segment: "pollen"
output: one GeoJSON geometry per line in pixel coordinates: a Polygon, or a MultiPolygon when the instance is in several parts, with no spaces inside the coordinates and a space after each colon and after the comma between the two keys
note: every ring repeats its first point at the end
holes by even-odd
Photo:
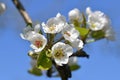
{"type": "Polygon", "coordinates": [[[63,51],[62,49],[58,49],[57,52],[56,50],[54,56],[59,59],[60,59],[64,56],[63,51]]]}
{"type": "Polygon", "coordinates": [[[55,30],[55,26],[50,26],[52,27],[49,27],[50,32],[51,31],[55,30]]]}
{"type": "Polygon", "coordinates": [[[93,22],[91,25],[92,28],[95,28],[96,26],[95,22],[94,24],[93,22]]]}

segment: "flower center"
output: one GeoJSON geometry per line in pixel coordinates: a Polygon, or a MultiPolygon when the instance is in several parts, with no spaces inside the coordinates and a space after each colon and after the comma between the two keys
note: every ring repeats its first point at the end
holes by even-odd
{"type": "Polygon", "coordinates": [[[55,25],[54,27],[53,25],[49,27],[50,32],[51,31],[55,30],[55,25]]]}
{"type": "Polygon", "coordinates": [[[95,22],[94,24],[93,22],[91,25],[92,28],[95,28],[96,26],[95,22]]]}
{"type": "Polygon", "coordinates": [[[66,36],[71,36],[69,32],[65,31],[64,34],[68,35],[66,36]]]}
{"type": "Polygon", "coordinates": [[[55,51],[55,55],[54,53],[55,58],[56,58],[60,59],[64,56],[63,51],[62,49],[57,49],[59,50],[55,51]]]}
{"type": "Polygon", "coordinates": [[[34,43],[37,48],[39,48],[43,46],[43,42],[39,40],[36,40],[35,43],[34,43]]]}

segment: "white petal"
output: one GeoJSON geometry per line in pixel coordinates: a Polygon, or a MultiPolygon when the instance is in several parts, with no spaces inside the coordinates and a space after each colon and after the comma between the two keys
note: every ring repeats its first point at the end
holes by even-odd
{"type": "Polygon", "coordinates": [[[62,15],[59,13],[57,13],[56,17],[60,17],[62,15]]]}
{"type": "Polygon", "coordinates": [[[57,16],[49,19],[48,20],[46,24],[44,23],[42,23],[43,29],[45,33],[52,33],[50,34],[58,33],[63,29],[66,22],[65,18],[63,17],[65,16],[63,16],[59,13],[56,15],[57,16]]]}
{"type": "Polygon", "coordinates": [[[73,53],[73,49],[70,45],[66,44],[63,48],[65,53],[67,57],[71,56],[73,53]]]}
{"type": "Polygon", "coordinates": [[[92,12],[89,7],[86,11],[88,14],[88,22],[87,22],[90,29],[94,31],[101,30],[105,27],[109,25],[110,23],[110,21],[103,12],[99,11],[92,12]]]}
{"type": "Polygon", "coordinates": [[[81,18],[82,20],[82,15],[78,9],[76,8],[72,10],[68,13],[68,15],[70,20],[79,20],[81,18]]]}
{"type": "Polygon", "coordinates": [[[39,33],[40,29],[40,24],[36,24],[34,28],[34,31],[39,33]]]}
{"type": "Polygon", "coordinates": [[[88,15],[92,13],[91,9],[92,8],[88,7],[86,8],[86,12],[88,15]]]}
{"type": "Polygon", "coordinates": [[[73,42],[71,42],[73,47],[77,48],[78,50],[82,49],[84,44],[82,40],[78,39],[74,40],[73,42]]]}
{"type": "Polygon", "coordinates": [[[36,50],[38,49],[35,45],[31,44],[30,47],[36,50]]]}
{"type": "Polygon", "coordinates": [[[62,66],[62,64],[60,60],[56,59],[55,60],[55,61],[57,65],[62,66]]]}
{"type": "Polygon", "coordinates": [[[78,38],[79,37],[79,33],[72,25],[66,24],[64,29],[62,31],[63,36],[66,40],[71,41],[72,41],[78,38]]]}
{"type": "Polygon", "coordinates": [[[20,33],[21,38],[25,40],[26,40],[26,37],[25,39],[24,34],[20,33]]]}

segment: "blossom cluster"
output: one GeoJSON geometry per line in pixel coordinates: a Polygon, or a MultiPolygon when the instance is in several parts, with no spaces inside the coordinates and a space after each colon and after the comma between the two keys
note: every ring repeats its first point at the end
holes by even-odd
{"type": "Polygon", "coordinates": [[[68,13],[69,21],[68,23],[67,20],[64,16],[59,13],[54,17],[50,18],[47,22],[43,22],[40,24],[33,25],[29,25],[22,31],[24,32],[20,34],[21,38],[30,42],[31,43],[30,47],[33,49],[29,51],[29,56],[31,56],[33,61],[32,62],[32,66],[34,62],[34,67],[35,67],[41,70],[47,70],[51,68],[54,61],[56,65],[61,66],[67,64],[70,66],[76,64],[77,58],[71,56],[75,54],[74,53],[75,51],[79,51],[83,49],[84,45],[90,42],[95,42],[93,41],[99,40],[105,38],[109,40],[114,40],[114,33],[111,26],[110,21],[110,20],[103,12],[99,11],[92,11],[90,7],[86,8],[86,14],[81,13],[79,9],[76,8],[72,10],[68,13]]]}

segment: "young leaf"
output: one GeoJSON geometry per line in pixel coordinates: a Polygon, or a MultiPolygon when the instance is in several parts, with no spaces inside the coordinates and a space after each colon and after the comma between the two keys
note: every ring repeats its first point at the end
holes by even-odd
{"type": "Polygon", "coordinates": [[[80,22],[79,24],[78,20],[74,20],[73,23],[75,27],[80,27],[80,22]]]}
{"type": "Polygon", "coordinates": [[[47,58],[45,51],[42,51],[39,55],[37,62],[37,67],[42,70],[49,70],[47,69],[51,68],[52,64],[52,62],[48,56],[47,58]]]}
{"type": "Polygon", "coordinates": [[[89,30],[89,29],[79,27],[75,27],[79,32],[82,37],[86,36],[88,34],[89,30]]]}
{"type": "Polygon", "coordinates": [[[28,70],[29,73],[34,75],[37,76],[42,76],[42,74],[41,70],[37,69],[39,68],[33,67],[32,69],[28,70]]]}
{"type": "Polygon", "coordinates": [[[95,38],[93,39],[98,40],[104,38],[105,33],[101,30],[97,31],[92,31],[91,34],[92,38],[95,38]]]}
{"type": "Polygon", "coordinates": [[[79,69],[81,67],[79,65],[75,64],[76,65],[71,65],[70,67],[71,71],[74,71],[79,69]]]}

